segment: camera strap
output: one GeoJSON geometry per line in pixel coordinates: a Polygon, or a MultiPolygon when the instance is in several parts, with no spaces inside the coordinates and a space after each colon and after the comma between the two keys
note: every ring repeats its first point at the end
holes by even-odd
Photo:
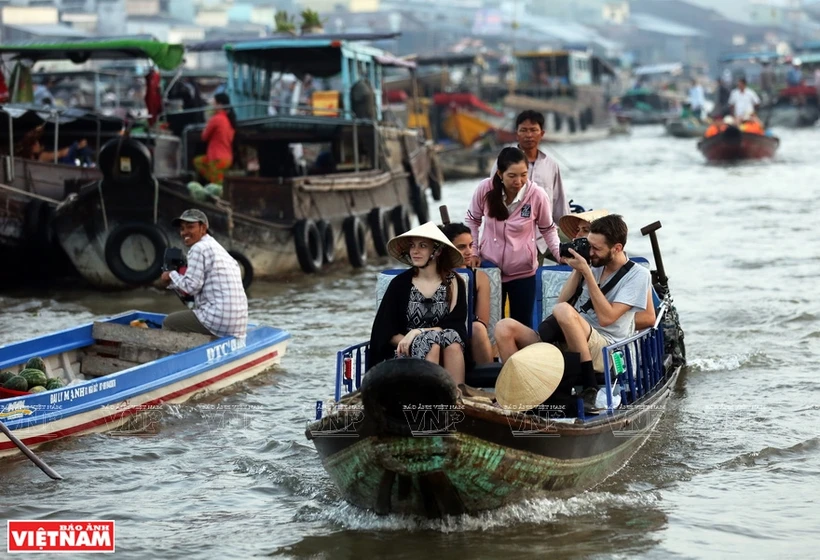
{"type": "MultiPolygon", "coordinates": [[[[632,268],[636,264],[632,261],[627,261],[627,263],[620,268],[601,289],[602,294],[605,295],[615,287],[618,283],[632,268]]],[[[584,280],[581,278],[575,293],[569,301],[573,307],[582,293],[584,280]]],[[[581,307],[579,311],[585,313],[594,307],[590,297],[581,307]]]]}

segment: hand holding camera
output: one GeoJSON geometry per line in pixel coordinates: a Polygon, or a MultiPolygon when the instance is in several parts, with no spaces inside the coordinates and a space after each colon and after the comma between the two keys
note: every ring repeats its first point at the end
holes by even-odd
{"type": "MultiPolygon", "coordinates": [[[[590,255],[590,245],[588,239],[581,237],[569,242],[559,244],[559,256],[565,259],[569,259],[580,258],[586,261],[587,265],[591,262],[590,255]],[[574,251],[574,255],[571,251],[574,251]]],[[[567,262],[571,267],[571,263],[567,262]]]]}

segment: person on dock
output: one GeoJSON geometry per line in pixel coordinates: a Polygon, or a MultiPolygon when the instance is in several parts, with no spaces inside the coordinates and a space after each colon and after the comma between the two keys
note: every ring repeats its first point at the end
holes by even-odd
{"type": "Polygon", "coordinates": [[[529,323],[535,300],[535,274],[538,267],[537,233],[541,234],[555,259],[559,260],[559,239],[550,200],[547,192],[530,179],[527,156],[519,148],[507,147],[501,151],[496,162],[494,175],[480,183],[473,195],[465,220],[473,236],[471,266],[478,267],[484,259],[501,268],[504,303],[509,298],[510,316],[522,323],[529,323]],[[483,223],[483,231],[479,240],[479,230],[483,223]]]}
{"type": "Polygon", "coordinates": [[[583,398],[587,412],[594,411],[598,388],[597,374],[603,374],[603,348],[627,338],[639,328],[646,328],[654,324],[655,314],[651,294],[651,275],[645,267],[631,263],[624,251],[628,230],[621,216],[610,214],[592,221],[588,238],[590,246],[590,262],[571,249],[572,258],[563,259],[573,270],[561,291],[553,315],[563,341],[558,341],[544,333],[546,320],[539,328],[540,334],[525,325],[510,319],[502,319],[496,326],[495,335],[502,363],[519,350],[537,342],[559,342],[568,351],[580,354],[581,369],[579,382],[584,388],[583,398]],[[618,280],[615,285],[603,293],[610,280],[618,280]],[[577,290],[583,280],[582,288],[579,295],[577,290]]]}
{"type": "Polygon", "coordinates": [[[388,250],[392,257],[411,268],[392,279],[380,304],[371,331],[367,370],[388,359],[405,357],[423,359],[444,366],[457,385],[465,382],[464,343],[466,339],[467,304],[466,287],[461,277],[453,271],[463,263],[462,255],[439,228],[432,222],[428,222],[390,240],[388,250]]]}
{"type": "Polygon", "coordinates": [[[235,114],[232,108],[229,96],[223,92],[214,96],[215,112],[208,122],[201,136],[202,141],[207,142],[207,150],[206,154],[195,157],[194,162],[195,169],[207,182],[222,185],[224,178],[224,172],[233,166],[233,143],[237,123],[235,114]]]}
{"type": "Polygon", "coordinates": [[[160,280],[169,288],[194,297],[195,309],[170,313],[163,322],[163,328],[181,332],[190,332],[218,336],[245,337],[248,320],[248,306],[238,263],[208,232],[209,222],[206,214],[200,210],[188,209],[172,222],[172,227],[178,227],[184,244],[189,248],[187,268],[183,274],[177,271],[163,272],[160,280]]]}
{"type": "MultiPolygon", "coordinates": [[[[492,363],[494,359],[492,344],[489,337],[488,330],[490,319],[490,280],[488,274],[479,268],[474,268],[475,278],[473,299],[474,303],[474,312],[472,328],[472,335],[467,343],[469,357],[475,365],[492,363]]],[[[461,253],[465,261],[469,263],[472,255],[473,238],[470,228],[462,223],[450,223],[442,227],[442,231],[461,253]]]]}

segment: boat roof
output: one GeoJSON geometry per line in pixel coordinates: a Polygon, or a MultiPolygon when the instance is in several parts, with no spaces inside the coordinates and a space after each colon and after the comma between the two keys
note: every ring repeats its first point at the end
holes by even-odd
{"type": "Polygon", "coordinates": [[[226,45],[224,50],[262,61],[271,71],[286,73],[308,73],[317,77],[331,77],[341,73],[342,54],[351,55],[359,60],[372,59],[383,66],[413,69],[417,66],[411,61],[396,57],[374,47],[354,42],[348,42],[325,38],[301,38],[297,41],[289,39],[267,39],[226,45]]]}
{"type": "Polygon", "coordinates": [[[432,66],[451,66],[466,65],[481,64],[485,61],[482,56],[478,54],[469,54],[451,53],[442,55],[428,56],[411,55],[403,58],[406,60],[414,62],[417,67],[432,66]]]}
{"type": "Polygon", "coordinates": [[[683,64],[679,62],[673,63],[664,63],[637,67],[633,71],[634,76],[670,73],[675,74],[683,72],[683,64]]]}
{"type": "Polygon", "coordinates": [[[323,39],[331,41],[364,42],[396,39],[401,33],[348,33],[326,34],[309,34],[297,36],[279,33],[266,37],[253,38],[243,37],[227,37],[186,44],[185,47],[188,52],[215,52],[224,50],[229,45],[241,45],[247,43],[257,43],[270,40],[285,41],[296,43],[309,39],[323,39]]]}
{"type": "Polygon", "coordinates": [[[591,53],[579,50],[557,50],[553,51],[527,51],[514,53],[515,58],[549,58],[563,56],[567,56],[571,54],[578,55],[590,55],[591,53]]]}
{"type": "Polygon", "coordinates": [[[162,70],[173,70],[183,62],[184,48],[181,44],[169,44],[152,39],[140,38],[85,40],[56,40],[52,41],[42,40],[0,44],[0,54],[13,54],[15,59],[48,60],[70,60],[78,65],[91,59],[104,60],[147,58],[151,60],[162,70]]]}
{"type": "Polygon", "coordinates": [[[719,62],[725,63],[726,62],[744,61],[767,60],[775,60],[779,58],[779,54],[773,51],[762,51],[760,52],[735,53],[723,55],[719,58],[719,62]]]}

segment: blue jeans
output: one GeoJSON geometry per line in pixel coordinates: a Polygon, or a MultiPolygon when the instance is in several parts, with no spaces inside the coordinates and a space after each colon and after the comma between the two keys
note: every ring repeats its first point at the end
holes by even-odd
{"type": "Polygon", "coordinates": [[[58,159],[59,163],[70,165],[76,165],[76,160],[80,160],[80,164],[89,163],[93,163],[94,151],[87,146],[83,148],[78,148],[78,144],[75,142],[69,147],[69,151],[67,155],[58,159]]]}

